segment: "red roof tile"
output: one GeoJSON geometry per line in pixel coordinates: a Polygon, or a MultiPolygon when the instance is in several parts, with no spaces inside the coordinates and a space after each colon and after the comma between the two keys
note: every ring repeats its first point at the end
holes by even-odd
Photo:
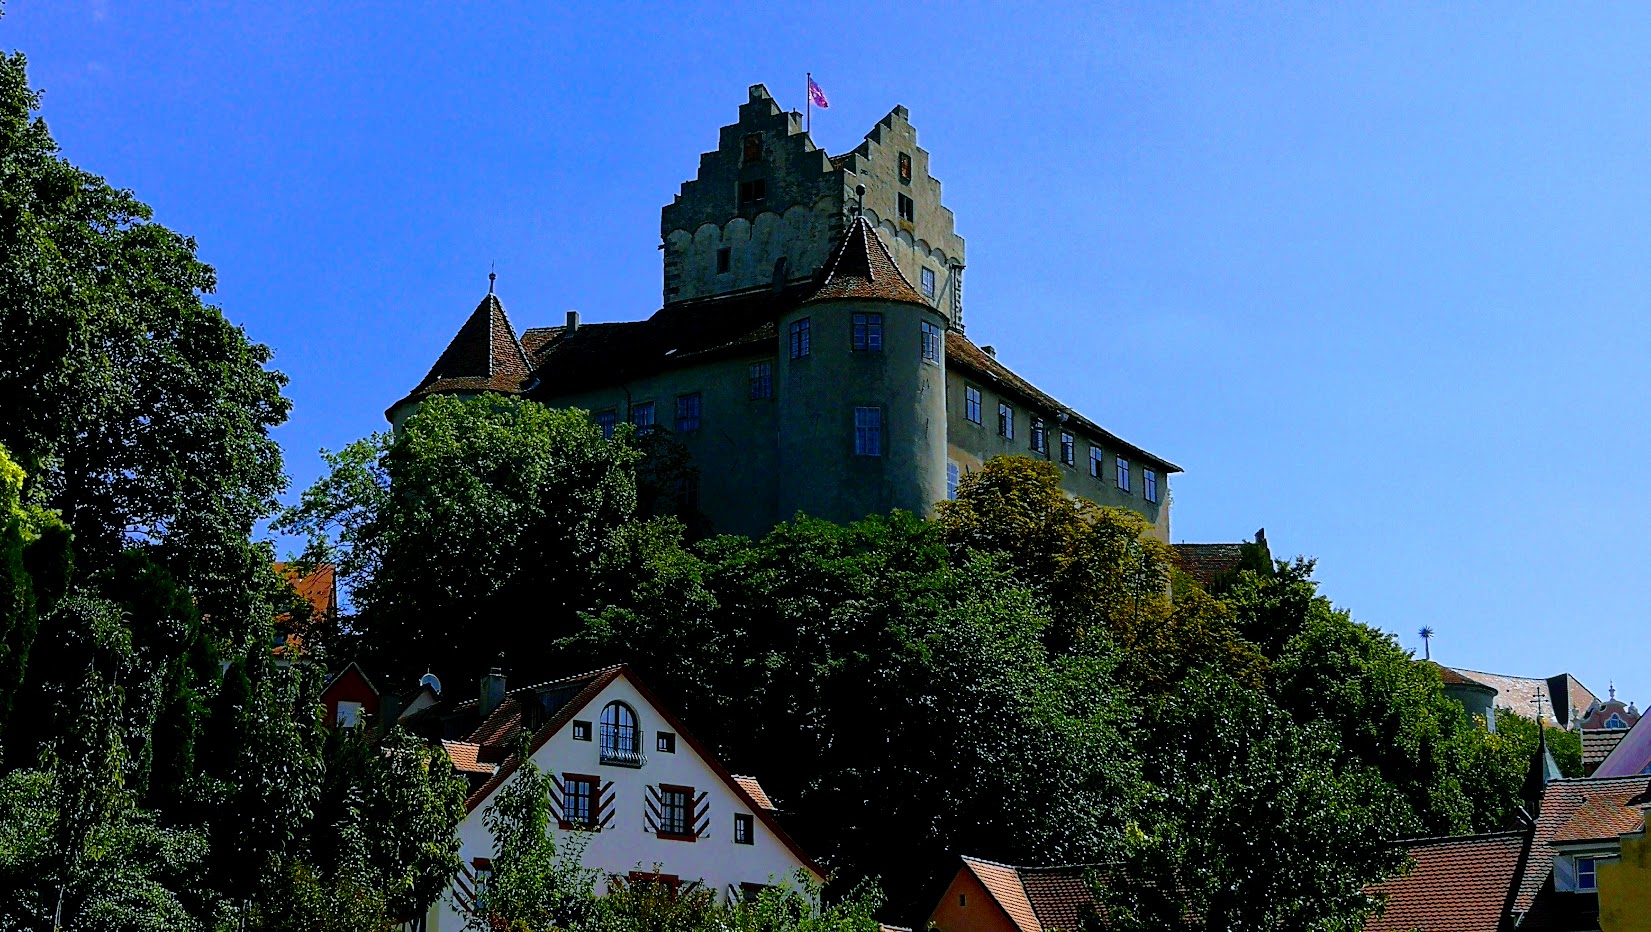
{"type": "Polygon", "coordinates": [[[1385,901],[1383,913],[1366,921],[1364,932],[1496,932],[1501,927],[1519,878],[1518,874],[1528,837],[1526,831],[1487,835],[1432,839],[1417,844],[1409,850],[1410,860],[1403,874],[1370,886],[1366,892],[1385,901]]]}
{"type": "Polygon", "coordinates": [[[452,741],[443,741],[442,744],[457,771],[462,773],[483,774],[490,775],[495,771],[493,766],[479,762],[477,758],[480,745],[468,742],[452,741]]]}
{"type": "Polygon", "coordinates": [[[300,597],[309,602],[317,619],[337,613],[336,569],[331,563],[319,563],[309,574],[300,576],[297,568],[286,563],[277,562],[272,565],[276,571],[292,584],[300,597]]]}
{"type": "Polygon", "coordinates": [[[1622,834],[1639,831],[1644,825],[1644,816],[1639,810],[1627,807],[1629,803],[1641,790],[1631,785],[1625,788],[1616,788],[1588,796],[1572,817],[1558,829],[1552,839],[1554,845],[1591,841],[1615,839],[1622,834]]]}
{"type": "Polygon", "coordinates": [[[1545,787],[1534,837],[1514,910],[1521,913],[1528,910],[1547,881],[1558,852],[1554,846],[1555,838],[1585,805],[1588,798],[1620,797],[1622,804],[1647,787],[1648,778],[1643,776],[1634,777],[1565,779],[1550,782],[1545,787]]]}
{"type": "Polygon", "coordinates": [[[407,397],[418,398],[431,394],[450,392],[519,392],[530,374],[531,366],[501,303],[495,295],[489,293],[468,318],[421,382],[407,397]]]}
{"type": "Polygon", "coordinates": [[[962,860],[1019,929],[1023,932],[1041,932],[1041,927],[1015,867],[965,856],[962,860]]]}
{"type": "Polygon", "coordinates": [[[772,811],[777,811],[777,807],[772,802],[755,777],[740,775],[732,775],[734,780],[749,794],[759,807],[772,811]]]}
{"type": "Polygon", "coordinates": [[[916,304],[926,307],[933,307],[906,278],[892,258],[878,233],[862,215],[853,221],[833,255],[826,265],[820,286],[805,304],[833,300],[878,300],[916,304]]]}
{"type": "Polygon", "coordinates": [[[1610,729],[1606,730],[1585,730],[1581,732],[1582,748],[1582,761],[1584,765],[1601,763],[1606,759],[1628,733],[1630,729],[1610,729]]]}
{"type": "Polygon", "coordinates": [[[1085,876],[1087,869],[1080,866],[1033,868],[1022,867],[1018,869],[1024,889],[1042,928],[1046,930],[1061,930],[1065,932],[1076,932],[1087,927],[1085,922],[1095,909],[1094,895],[1085,876]]]}

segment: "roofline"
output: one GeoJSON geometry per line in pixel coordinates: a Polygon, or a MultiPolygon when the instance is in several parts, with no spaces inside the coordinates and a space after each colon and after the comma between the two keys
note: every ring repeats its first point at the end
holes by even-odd
{"type": "MultiPolygon", "coordinates": [[[[776,821],[769,810],[763,807],[736,781],[717,756],[711,753],[650,690],[626,663],[594,671],[595,678],[536,732],[530,743],[527,757],[532,757],[577,714],[590,705],[605,688],[623,676],[699,756],[702,760],[803,864],[819,881],[824,882],[829,876],[776,821]]],[[[473,812],[495,792],[521,765],[523,759],[512,753],[486,783],[466,799],[466,814],[473,812]]],[[[522,688],[527,689],[580,679],[575,676],[522,688]]]]}
{"type": "Polygon", "coordinates": [[[1395,839],[1394,844],[1411,847],[1420,847],[1425,845],[1452,842],[1460,842],[1522,837],[1534,833],[1534,824],[1524,829],[1451,836],[1425,836],[1395,839]]]}
{"type": "Polygon", "coordinates": [[[361,676],[363,680],[376,697],[382,697],[382,692],[373,684],[371,680],[355,661],[351,661],[344,667],[327,679],[320,692],[324,693],[353,666],[361,676]]]}
{"type": "MultiPolygon", "coordinates": [[[[1151,461],[1165,468],[1166,474],[1184,473],[1183,469],[1169,460],[1165,459],[1119,437],[1072,408],[1066,408],[1066,412],[1081,426],[1102,439],[1122,448],[1131,454],[1151,461]]],[[[969,371],[992,383],[996,391],[1011,393],[1024,401],[1041,403],[1036,399],[1030,398],[1016,387],[1007,383],[996,374],[974,365],[965,360],[948,356],[946,362],[948,369],[954,365],[960,369],[969,371]]],[[[1005,370],[1010,369],[1004,363],[998,362],[1005,370]]],[[[1049,398],[1054,399],[1054,395],[1044,392],[1049,398]]],[[[960,332],[958,338],[968,340],[960,332]]],[[[978,349],[980,345],[967,341],[978,349]]]]}
{"type": "MultiPolygon", "coordinates": [[[[963,867],[988,894],[993,903],[1011,926],[1024,932],[1041,932],[1041,920],[1037,917],[1035,907],[1031,906],[1030,900],[1019,874],[1019,867],[962,856],[963,867]],[[1014,872],[1016,882],[1020,887],[1022,897],[1027,900],[1027,905],[1032,911],[1033,921],[1037,924],[1037,928],[1028,930],[1012,915],[993,892],[991,887],[979,874],[975,867],[976,864],[985,864],[1010,870],[1014,872]]],[[[935,909],[940,908],[937,903],[935,909]]],[[[946,896],[943,890],[942,897],[946,896]]]]}

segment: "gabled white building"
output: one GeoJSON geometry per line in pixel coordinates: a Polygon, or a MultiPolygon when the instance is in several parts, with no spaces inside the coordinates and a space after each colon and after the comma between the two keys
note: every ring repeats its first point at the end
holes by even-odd
{"type": "Polygon", "coordinates": [[[516,777],[521,762],[510,752],[523,732],[530,734],[530,757],[540,770],[555,776],[551,803],[559,835],[579,833],[586,844],[581,863],[608,876],[649,876],[672,884],[698,881],[732,899],[756,887],[783,881],[799,869],[821,882],[825,874],[776,823],[772,804],[754,778],[731,775],[624,665],[504,693],[501,680],[495,693],[463,706],[476,706],[482,723],[460,741],[445,742],[456,763],[481,783],[467,801],[468,812],[459,829],[464,867],[449,896],[433,908],[428,927],[432,932],[453,932],[464,927],[477,883],[486,881],[495,847],[482,818],[494,794],[516,777]]]}

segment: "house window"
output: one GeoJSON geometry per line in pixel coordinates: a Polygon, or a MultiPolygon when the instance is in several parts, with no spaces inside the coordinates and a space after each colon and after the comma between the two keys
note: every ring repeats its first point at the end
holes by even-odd
{"type": "Polygon", "coordinates": [[[668,836],[691,837],[691,806],[693,798],[693,788],[668,785],[660,785],[660,817],[658,834],[668,836]]]}
{"type": "Polygon", "coordinates": [[[591,723],[588,721],[579,721],[577,720],[572,723],[572,739],[579,741],[591,741],[591,723]]]}
{"type": "Polygon", "coordinates": [[[656,736],[656,750],[661,753],[674,753],[676,742],[676,735],[671,732],[659,731],[656,736]]]}
{"type": "Polygon", "coordinates": [[[853,313],[852,318],[852,349],[856,351],[877,352],[882,351],[882,315],[878,313],[853,313]]]}
{"type": "Polygon", "coordinates": [[[679,875],[640,871],[630,871],[627,878],[628,882],[632,887],[653,884],[657,884],[666,888],[674,899],[681,885],[679,875]]]}
{"type": "Polygon", "coordinates": [[[897,194],[899,218],[909,222],[915,222],[915,204],[913,199],[904,194],[897,194]]]}
{"type": "Polygon", "coordinates": [[[597,777],[573,774],[565,774],[563,782],[562,824],[564,828],[594,828],[597,823],[597,802],[598,784],[597,777]]]}
{"type": "Polygon", "coordinates": [[[616,412],[611,409],[596,413],[594,417],[604,439],[611,439],[614,433],[617,420],[616,412]]]}
{"type": "Polygon", "coordinates": [[[742,161],[747,165],[762,160],[762,135],[758,133],[749,133],[744,136],[743,143],[742,161]]]}
{"type": "Polygon", "coordinates": [[[811,345],[810,318],[803,318],[792,323],[789,328],[789,338],[790,358],[795,359],[810,356],[811,345]]]}
{"type": "Polygon", "coordinates": [[[717,250],[716,259],[717,273],[721,274],[730,272],[731,266],[731,247],[724,247],[717,250]]]}
{"type": "Polygon", "coordinates": [[[920,283],[922,292],[924,296],[932,299],[935,295],[936,287],[936,275],[933,269],[924,266],[920,273],[920,283]]]}
{"type": "Polygon", "coordinates": [[[1062,431],[1060,435],[1060,455],[1062,463],[1068,466],[1075,466],[1075,438],[1071,433],[1062,431]]]}
{"type": "Polygon", "coordinates": [[[354,728],[361,724],[361,716],[363,708],[363,704],[359,702],[347,701],[339,701],[337,705],[335,722],[339,727],[354,728]]]}
{"type": "Polygon", "coordinates": [[[766,183],[764,179],[757,179],[749,181],[743,181],[739,183],[739,201],[741,207],[751,207],[760,206],[766,198],[766,183]]]}
{"type": "Polygon", "coordinates": [[[922,357],[924,361],[937,364],[941,361],[942,345],[942,333],[938,325],[928,321],[921,321],[922,357]]]}
{"type": "Polygon", "coordinates": [[[1047,455],[1046,429],[1044,422],[1041,418],[1032,418],[1031,425],[1030,448],[1036,452],[1047,455]]]}
{"type": "Polygon", "coordinates": [[[1597,890],[1596,859],[1591,857],[1580,857],[1576,859],[1577,873],[1577,891],[1582,892],[1589,892],[1597,890]]]}
{"type": "Polygon", "coordinates": [[[1126,492],[1130,490],[1130,471],[1128,461],[1120,456],[1116,461],[1117,477],[1116,482],[1119,489],[1126,492]]]}
{"type": "Polygon", "coordinates": [[[855,456],[881,456],[881,408],[873,406],[855,407],[854,417],[855,433],[855,456]]]}
{"type": "Polygon", "coordinates": [[[653,427],[656,423],[654,402],[650,401],[631,405],[631,420],[634,425],[644,431],[653,427]]]}
{"type": "Polygon", "coordinates": [[[749,845],[754,844],[754,818],[751,814],[737,813],[734,818],[734,834],[733,839],[735,844],[749,845]]]}
{"type": "Polygon", "coordinates": [[[971,386],[965,386],[965,419],[979,426],[982,421],[982,398],[980,390],[971,386]]]}
{"type": "Polygon", "coordinates": [[[1103,477],[1104,473],[1104,452],[1099,448],[1091,445],[1089,453],[1090,472],[1091,476],[1098,479],[1103,477]]]}
{"type": "Polygon", "coordinates": [[[960,481],[960,468],[955,462],[948,462],[947,467],[947,500],[956,500],[960,481]]]}
{"type": "Polygon", "coordinates": [[[771,363],[766,361],[750,364],[749,371],[750,399],[755,400],[773,398],[772,371],[771,363]]]}
{"type": "Polygon", "coordinates": [[[1145,499],[1150,502],[1156,503],[1158,500],[1157,476],[1155,470],[1143,469],[1143,488],[1145,499]]]}
{"type": "Polygon", "coordinates": [[[1000,437],[1012,440],[1014,435],[1014,429],[1013,410],[1011,406],[1005,403],[1000,403],[998,410],[998,432],[1000,437]]]}
{"type": "Polygon", "coordinates": [[[1625,721],[1613,712],[1604,724],[1604,727],[1608,729],[1620,729],[1628,727],[1625,721]]]}
{"type": "Polygon", "coordinates": [[[676,431],[681,434],[696,431],[701,427],[702,403],[701,394],[696,392],[677,396],[676,403],[676,431]]]}
{"type": "Polygon", "coordinates": [[[911,156],[907,153],[901,152],[898,157],[898,174],[900,182],[909,186],[912,180],[912,161],[911,156]]]}
{"type": "Polygon", "coordinates": [[[600,717],[600,760],[605,763],[640,766],[642,759],[638,739],[637,719],[634,711],[623,703],[615,701],[608,704],[603,710],[600,717]]]}

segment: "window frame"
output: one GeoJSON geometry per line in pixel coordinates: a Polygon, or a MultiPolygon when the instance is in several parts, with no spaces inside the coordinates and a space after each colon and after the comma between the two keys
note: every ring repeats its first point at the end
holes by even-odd
{"type": "Polygon", "coordinates": [[[937,324],[923,319],[920,323],[920,330],[922,349],[922,358],[925,362],[936,365],[940,364],[943,350],[943,332],[937,324]]]}
{"type": "Polygon", "coordinates": [[[656,731],[656,752],[674,754],[676,749],[676,733],[667,731],[656,731]]]}
{"type": "Polygon", "coordinates": [[[1590,856],[1579,856],[1575,858],[1576,872],[1576,888],[1578,892],[1598,892],[1597,877],[1598,858],[1590,856]],[[1584,876],[1588,877],[1588,884],[1584,885],[1584,876]],[[1583,867],[1586,862],[1586,871],[1583,867]]]}
{"type": "Polygon", "coordinates": [[[854,411],[854,455],[858,457],[882,457],[881,443],[883,428],[883,408],[879,406],[855,406],[854,411]]]}
{"type": "Polygon", "coordinates": [[[772,362],[768,360],[762,360],[750,364],[748,372],[749,376],[749,400],[761,400],[772,399],[774,395],[772,375],[772,362]]]}
{"type": "Polygon", "coordinates": [[[735,813],[734,818],[733,843],[741,845],[755,845],[755,818],[752,814],[744,813],[735,813]],[[742,838],[742,827],[743,829],[743,841],[742,838]]]}
{"type": "Polygon", "coordinates": [[[1143,494],[1147,502],[1158,503],[1159,497],[1156,470],[1143,468],[1142,472],[1143,484],[1143,494]]]}
{"type": "Polygon", "coordinates": [[[930,267],[924,265],[920,271],[920,289],[924,296],[931,299],[935,297],[938,288],[936,271],[930,267]]]}
{"type": "Polygon", "coordinates": [[[610,408],[592,413],[592,417],[601,432],[603,439],[608,440],[612,439],[617,427],[618,422],[616,409],[610,408]]]}
{"type": "Polygon", "coordinates": [[[956,462],[948,461],[947,466],[947,500],[952,501],[956,500],[961,481],[962,474],[960,466],[956,462]]]}
{"type": "Polygon", "coordinates": [[[339,700],[336,704],[334,718],[334,727],[351,728],[360,727],[363,723],[362,718],[365,712],[365,703],[352,700],[339,700]],[[346,715],[347,707],[350,714],[346,715]]]}
{"type": "Polygon", "coordinates": [[[964,414],[965,420],[978,426],[983,426],[983,397],[979,388],[965,384],[964,389],[964,414]]]}
{"type": "Polygon", "coordinates": [[[1006,402],[1000,401],[998,413],[998,437],[1012,441],[1014,437],[1014,407],[1006,402]]]}
{"type": "Polygon", "coordinates": [[[611,765],[639,767],[646,760],[640,744],[640,721],[634,709],[622,700],[612,700],[604,706],[598,720],[599,763],[611,765]],[[610,709],[614,712],[613,721],[609,721],[610,709]]]}
{"type": "Polygon", "coordinates": [[[879,312],[852,312],[851,317],[851,352],[883,352],[883,315],[879,312]]]}
{"type": "Polygon", "coordinates": [[[576,830],[593,831],[599,829],[601,817],[601,779],[595,775],[572,773],[564,773],[562,779],[562,802],[558,819],[559,827],[565,830],[576,830]],[[571,817],[570,804],[575,797],[572,787],[575,783],[589,788],[585,817],[582,821],[571,817]]]}
{"type": "Polygon", "coordinates": [[[909,223],[915,223],[915,200],[909,196],[903,193],[897,193],[897,212],[900,219],[909,223]]]}
{"type": "Polygon", "coordinates": [[[662,783],[658,785],[659,795],[659,819],[656,833],[656,837],[669,840],[693,841],[698,839],[694,833],[696,816],[694,788],[690,786],[662,783]],[[668,827],[668,820],[674,808],[671,802],[672,796],[680,796],[682,803],[680,810],[682,818],[683,831],[675,831],[668,827]]]}
{"type": "Polygon", "coordinates": [[[571,735],[571,739],[577,741],[592,741],[592,722],[584,720],[575,720],[572,722],[571,735]]]}
{"type": "Polygon", "coordinates": [[[1075,457],[1076,439],[1074,433],[1062,429],[1060,433],[1060,457],[1063,464],[1069,467],[1075,468],[1075,457]]]}
{"type": "Polygon", "coordinates": [[[697,432],[701,428],[703,420],[703,397],[700,391],[677,394],[676,399],[676,414],[675,427],[676,433],[681,434],[697,432]]]}
{"type": "Polygon", "coordinates": [[[1029,447],[1032,451],[1043,455],[1047,457],[1049,453],[1047,438],[1048,431],[1044,419],[1040,417],[1032,417],[1030,422],[1029,441],[1029,447]]]}
{"type": "Polygon", "coordinates": [[[656,402],[651,400],[636,403],[631,406],[630,415],[631,423],[641,431],[649,430],[657,426],[656,402]]]}
{"type": "Polygon", "coordinates": [[[811,318],[804,317],[792,322],[788,328],[788,348],[792,360],[807,358],[811,355],[811,318]]]}
{"type": "Polygon", "coordinates": [[[1090,476],[1104,482],[1105,460],[1105,452],[1101,447],[1090,444],[1090,476]]]}
{"type": "Polygon", "coordinates": [[[1130,463],[1126,458],[1120,456],[1116,458],[1116,483],[1119,490],[1125,492],[1131,491],[1130,463]]]}
{"type": "Polygon", "coordinates": [[[763,206],[766,200],[766,179],[761,178],[738,181],[738,203],[740,208],[751,208],[763,206]]]}

